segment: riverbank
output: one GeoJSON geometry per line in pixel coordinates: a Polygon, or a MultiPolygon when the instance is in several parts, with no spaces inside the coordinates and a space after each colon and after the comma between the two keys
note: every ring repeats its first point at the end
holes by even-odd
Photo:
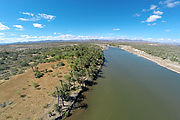
{"type": "Polygon", "coordinates": [[[143,57],[151,61],[156,63],[161,66],[173,71],[180,74],[180,64],[176,63],[178,62],[173,62],[167,59],[163,60],[162,58],[153,56],[144,52],[144,51],[139,50],[134,48],[130,46],[123,45],[119,45],[120,48],[126,51],[137,55],[141,57],[143,57]]]}
{"type": "Polygon", "coordinates": [[[86,97],[85,101],[88,105],[88,109],[79,109],[71,116],[64,120],[122,120],[170,120],[168,119],[176,120],[180,120],[179,108],[180,108],[179,100],[180,96],[179,92],[180,90],[180,75],[165,68],[153,63],[148,60],[138,56],[125,51],[116,47],[109,47],[109,49],[104,51],[104,55],[107,61],[103,67],[101,77],[97,79],[98,84],[88,91],[86,97]]]}

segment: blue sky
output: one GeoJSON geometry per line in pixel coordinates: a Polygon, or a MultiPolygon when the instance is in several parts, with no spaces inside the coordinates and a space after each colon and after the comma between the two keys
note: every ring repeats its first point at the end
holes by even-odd
{"type": "Polygon", "coordinates": [[[112,39],[114,40],[119,39],[146,40],[150,41],[167,42],[176,42],[180,43],[180,1],[176,0],[119,0],[12,0],[1,0],[0,9],[0,43],[22,42],[25,41],[50,40],[92,39],[112,39]]]}

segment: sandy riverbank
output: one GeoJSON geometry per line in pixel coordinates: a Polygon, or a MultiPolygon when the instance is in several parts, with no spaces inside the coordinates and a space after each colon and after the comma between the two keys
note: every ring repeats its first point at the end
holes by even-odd
{"type": "Polygon", "coordinates": [[[145,52],[131,47],[131,46],[122,45],[118,46],[122,49],[134,54],[139,55],[137,56],[143,57],[158,64],[159,65],[175,72],[180,74],[180,64],[176,63],[178,62],[173,62],[169,60],[165,59],[164,61],[162,58],[156,57],[146,53],[145,52]]]}

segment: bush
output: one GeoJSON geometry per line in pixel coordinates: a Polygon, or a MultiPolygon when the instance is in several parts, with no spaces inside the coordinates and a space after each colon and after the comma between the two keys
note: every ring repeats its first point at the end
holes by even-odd
{"type": "Polygon", "coordinates": [[[58,104],[54,104],[54,110],[57,112],[61,111],[59,109],[59,108],[58,104]]]}
{"type": "Polygon", "coordinates": [[[59,62],[57,65],[57,67],[63,66],[66,65],[62,62],[59,62]]]}
{"type": "Polygon", "coordinates": [[[26,62],[22,62],[21,65],[22,67],[26,67],[30,65],[26,62]]]}
{"type": "Polygon", "coordinates": [[[48,72],[53,72],[53,70],[48,70],[48,72]]]}
{"type": "Polygon", "coordinates": [[[39,83],[34,82],[33,81],[32,86],[37,89],[40,85],[37,84],[39,83]]]}
{"type": "Polygon", "coordinates": [[[27,96],[26,94],[19,95],[21,96],[19,97],[23,98],[27,96]]]}
{"type": "Polygon", "coordinates": [[[67,117],[69,117],[69,112],[67,110],[65,113],[66,118],[67,117]]]}
{"type": "Polygon", "coordinates": [[[5,77],[4,80],[9,80],[9,77],[5,77]]]}
{"type": "Polygon", "coordinates": [[[55,69],[55,65],[52,64],[51,67],[53,69],[55,69]]]}
{"type": "Polygon", "coordinates": [[[9,69],[9,67],[7,65],[3,64],[1,65],[0,66],[0,71],[1,71],[9,69]]]}
{"type": "Polygon", "coordinates": [[[44,74],[38,71],[36,71],[34,75],[35,75],[36,78],[40,78],[44,76],[44,74]]]}

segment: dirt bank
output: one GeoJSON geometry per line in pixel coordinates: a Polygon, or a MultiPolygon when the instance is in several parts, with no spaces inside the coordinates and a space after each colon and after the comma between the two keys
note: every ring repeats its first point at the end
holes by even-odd
{"type": "Polygon", "coordinates": [[[37,120],[41,118],[49,112],[52,108],[56,99],[51,96],[50,93],[54,91],[55,86],[60,85],[59,80],[60,79],[64,80],[63,76],[69,73],[70,69],[71,68],[67,65],[66,61],[62,61],[65,63],[65,66],[60,67],[56,69],[52,69],[50,65],[55,65],[59,62],[49,63],[39,64],[38,66],[40,71],[45,69],[49,70],[53,70],[53,72],[44,73],[46,74],[41,78],[35,78],[34,73],[31,68],[24,73],[19,75],[13,76],[7,81],[0,85],[0,104],[4,102],[6,102],[6,107],[2,108],[0,106],[0,120],[7,120],[5,119],[12,120],[33,120],[37,119],[37,120]],[[37,83],[39,86],[37,90],[33,85],[33,82],[37,83]]]}
{"type": "Polygon", "coordinates": [[[178,62],[173,62],[167,59],[163,60],[162,58],[156,57],[146,53],[145,52],[131,47],[131,46],[122,45],[118,46],[122,49],[134,54],[139,55],[137,56],[143,57],[158,64],[159,65],[164,67],[168,69],[178,73],[180,74],[180,64],[176,63],[178,62]]]}

